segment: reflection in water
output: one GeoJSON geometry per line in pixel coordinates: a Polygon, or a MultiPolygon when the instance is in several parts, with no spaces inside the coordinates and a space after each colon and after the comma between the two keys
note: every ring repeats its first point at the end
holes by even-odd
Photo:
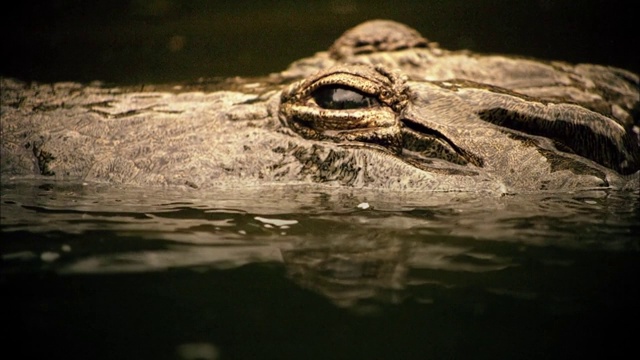
{"type": "MultiPolygon", "coordinates": [[[[311,244],[287,251],[282,251],[288,275],[297,283],[306,288],[311,289],[327,297],[339,306],[354,307],[361,299],[381,298],[391,293],[400,294],[406,284],[406,274],[407,270],[406,255],[409,250],[396,238],[384,238],[388,234],[375,233],[369,238],[351,239],[340,236],[327,238],[327,244],[311,244]]],[[[388,300],[394,301],[394,294],[388,300]]]]}
{"type": "Polygon", "coordinates": [[[171,191],[128,188],[115,190],[97,186],[49,185],[37,187],[26,184],[2,189],[2,230],[5,234],[5,250],[2,254],[6,273],[44,270],[67,274],[153,272],[179,268],[206,269],[227,269],[253,263],[278,263],[285,268],[287,276],[302,287],[323,295],[337,305],[358,310],[358,305],[373,302],[398,303],[409,297],[425,303],[432,302],[429,291],[466,286],[471,279],[481,279],[485,290],[501,295],[538,297],[535,286],[522,286],[522,281],[529,272],[573,266],[586,252],[638,252],[637,195],[598,192],[569,195],[541,195],[488,198],[470,194],[394,194],[315,188],[273,188],[265,194],[262,189],[228,192],[171,191]],[[370,204],[370,208],[362,209],[362,203],[370,204]]]}
{"type": "Polygon", "coordinates": [[[301,187],[212,191],[120,188],[50,183],[1,187],[0,216],[2,234],[0,280],[3,296],[3,324],[10,330],[7,342],[25,358],[44,358],[57,348],[65,358],[141,359],[288,358],[517,359],[567,358],[567,354],[600,353],[608,358],[635,346],[635,334],[626,330],[637,325],[639,293],[635,277],[640,263],[638,194],[596,192],[561,195],[486,197],[474,194],[392,193],[301,187]]]}

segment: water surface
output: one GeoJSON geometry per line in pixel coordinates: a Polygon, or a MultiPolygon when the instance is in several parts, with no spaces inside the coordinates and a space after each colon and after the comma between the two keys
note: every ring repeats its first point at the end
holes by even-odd
{"type": "MultiPolygon", "coordinates": [[[[586,354],[596,358],[637,357],[640,249],[640,195],[605,191],[496,197],[470,193],[394,193],[323,187],[278,187],[247,189],[189,190],[43,182],[0,185],[0,309],[4,334],[0,339],[1,358],[132,359],[569,359],[586,354]]],[[[487,0],[365,2],[353,0],[323,2],[123,0],[96,2],[25,0],[0,14],[4,55],[0,75],[27,81],[105,81],[116,85],[190,81],[201,77],[259,75],[283,70],[293,61],[327,49],[342,32],[368,19],[387,18],[406,23],[446,48],[615,65],[637,71],[639,63],[629,51],[630,35],[636,32],[635,14],[622,4],[598,1],[527,1],[487,0]]]]}
{"type": "Polygon", "coordinates": [[[0,274],[3,297],[4,351],[27,357],[118,359],[238,359],[327,358],[437,359],[556,358],[595,353],[607,357],[635,349],[639,294],[636,277],[640,266],[640,210],[638,193],[590,192],[493,197],[466,193],[394,193],[323,187],[281,187],[213,190],[143,189],[87,184],[50,183],[3,184],[1,195],[2,268],[0,274]]]}

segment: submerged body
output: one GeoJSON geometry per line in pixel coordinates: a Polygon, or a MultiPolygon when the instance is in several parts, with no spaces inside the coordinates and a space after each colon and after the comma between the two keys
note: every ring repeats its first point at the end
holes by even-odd
{"type": "Polygon", "coordinates": [[[345,33],[329,50],[295,62],[287,70],[259,79],[233,79],[174,86],[148,86],[141,88],[114,88],[70,83],[28,84],[2,78],[2,182],[34,177],[87,182],[204,187],[310,183],[398,190],[479,191],[506,193],[592,189],[637,189],[640,173],[638,130],[640,105],[638,76],[625,70],[595,65],[580,65],[443,50],[404,25],[388,21],[369,21],[345,33]]]}

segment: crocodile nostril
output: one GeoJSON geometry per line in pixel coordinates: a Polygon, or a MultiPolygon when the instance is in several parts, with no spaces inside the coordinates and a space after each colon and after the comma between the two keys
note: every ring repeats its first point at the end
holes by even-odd
{"type": "Polygon", "coordinates": [[[412,48],[425,48],[430,46],[429,41],[421,35],[418,31],[403,24],[387,20],[372,20],[355,27],[345,33],[330,47],[329,52],[330,56],[335,59],[343,59],[353,55],[365,54],[389,51],[397,51],[412,48]]]}

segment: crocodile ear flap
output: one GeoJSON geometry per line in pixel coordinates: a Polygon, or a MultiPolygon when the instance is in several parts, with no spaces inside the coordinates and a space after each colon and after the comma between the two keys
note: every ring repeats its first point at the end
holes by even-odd
{"type": "Polygon", "coordinates": [[[483,120],[496,125],[528,134],[545,137],[554,140],[557,150],[574,153],[625,175],[631,174],[640,170],[640,148],[636,137],[615,121],[600,114],[572,104],[539,104],[547,107],[544,112],[539,109],[511,109],[500,107],[493,107],[478,111],[477,115],[483,120]]]}

